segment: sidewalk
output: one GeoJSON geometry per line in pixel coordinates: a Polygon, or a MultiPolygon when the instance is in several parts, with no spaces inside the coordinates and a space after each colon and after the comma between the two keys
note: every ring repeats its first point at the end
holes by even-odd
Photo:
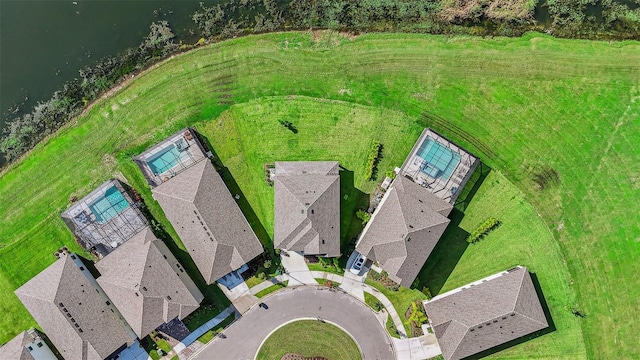
{"type": "Polygon", "coordinates": [[[170,360],[173,356],[181,354],[184,350],[195,342],[200,337],[205,333],[213,328],[219,324],[225,319],[232,314],[236,312],[235,307],[232,305],[227,308],[215,317],[204,324],[195,330],[189,335],[179,343],[166,355],[161,359],[166,360],[170,360]]]}
{"type": "Polygon", "coordinates": [[[241,314],[245,312],[254,304],[259,300],[254,296],[253,296],[245,282],[243,281],[242,283],[236,286],[230,290],[225,286],[221,284],[217,284],[218,286],[232,303],[236,310],[241,314]]]}
{"type": "MultiPolygon", "coordinates": [[[[376,289],[362,282],[360,286],[363,291],[362,298],[352,294],[356,291],[354,286],[347,286],[347,289],[341,286],[343,290],[364,302],[364,292],[370,293],[380,301],[384,305],[392,319],[402,338],[407,338],[404,330],[404,326],[396,310],[387,297],[376,289]]],[[[323,278],[343,284],[345,279],[344,277],[336,274],[318,271],[314,271],[310,273],[316,278],[323,278]]]]}
{"type": "Polygon", "coordinates": [[[393,338],[394,346],[396,350],[396,358],[399,360],[422,360],[431,358],[441,354],[441,349],[440,349],[434,334],[427,334],[419,337],[402,339],[393,338]]]}
{"type": "MultiPolygon", "coordinates": [[[[289,281],[288,286],[306,285],[298,280],[303,280],[311,285],[318,285],[314,278],[327,279],[341,284],[340,289],[364,302],[364,292],[370,293],[384,305],[386,310],[378,313],[381,326],[385,326],[387,316],[391,316],[393,323],[400,333],[401,339],[391,337],[397,360],[414,360],[427,359],[442,354],[434,334],[428,334],[415,338],[407,338],[404,332],[404,326],[396,310],[387,297],[376,289],[364,283],[365,274],[360,276],[348,273],[343,276],[321,271],[309,271],[303,257],[299,255],[292,262],[295,278],[285,274],[269,279],[243,292],[242,296],[250,296],[258,301],[253,295],[279,282],[289,281]],[[314,279],[311,284],[309,279],[314,279]],[[301,257],[303,264],[299,262],[301,257]],[[343,286],[349,281],[349,285],[343,286]]],[[[174,355],[179,355],[181,359],[185,359],[204,345],[196,342],[199,337],[216,326],[234,312],[239,315],[233,305],[194,331],[190,335],[177,345],[162,360],[170,360],[174,355]]]]}
{"type": "Polygon", "coordinates": [[[288,280],[289,280],[289,276],[285,274],[283,274],[267,280],[255,286],[250,289],[250,294],[255,295],[259,292],[268,288],[278,283],[283,283],[288,280]]]}

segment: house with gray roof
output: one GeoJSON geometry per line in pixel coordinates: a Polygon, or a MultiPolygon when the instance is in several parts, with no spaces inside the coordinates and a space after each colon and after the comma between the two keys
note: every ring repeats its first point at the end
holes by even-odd
{"type": "Polygon", "coordinates": [[[136,340],[136,336],[77,255],[72,254],[62,254],[58,260],[15,291],[17,296],[45,332],[62,356],[67,359],[90,360],[112,359],[136,340]]]}
{"type": "Polygon", "coordinates": [[[335,161],[317,161],[313,162],[275,162],[274,194],[275,219],[274,230],[274,244],[275,248],[300,252],[306,255],[318,255],[331,257],[340,256],[340,193],[339,164],[335,161]]]}
{"type": "Polygon", "coordinates": [[[7,360],[57,360],[57,359],[52,351],[44,340],[43,336],[36,329],[32,328],[22,332],[5,344],[0,347],[0,359],[7,360]]]}
{"type": "Polygon", "coordinates": [[[447,217],[453,208],[451,204],[439,198],[423,187],[403,176],[398,176],[387,191],[364,229],[356,246],[356,250],[368,258],[378,263],[388,274],[391,279],[403,286],[410,287],[443,233],[450,221],[447,217]]]}
{"type": "Polygon", "coordinates": [[[262,246],[222,179],[208,159],[204,158],[188,167],[152,189],[153,196],[158,202],[179,236],[208,285],[239,268],[263,252],[262,246]]]}
{"type": "Polygon", "coordinates": [[[79,242],[87,251],[91,251],[100,257],[105,256],[130,238],[147,225],[147,221],[138,208],[135,203],[118,180],[112,179],[102,184],[88,195],[77,201],[60,215],[63,220],[73,233],[79,242]]]}
{"type": "Polygon", "coordinates": [[[530,275],[527,268],[518,266],[440,295],[424,302],[425,310],[435,334],[445,360],[453,360],[462,359],[543,329],[549,326],[530,275]]]}
{"type": "Polygon", "coordinates": [[[156,238],[148,226],[110,254],[96,263],[96,267],[102,275],[96,280],[135,332],[139,338],[143,338],[161,325],[167,323],[176,318],[181,320],[199,307],[200,302],[205,298],[177,260],[162,241],[156,238]]]}

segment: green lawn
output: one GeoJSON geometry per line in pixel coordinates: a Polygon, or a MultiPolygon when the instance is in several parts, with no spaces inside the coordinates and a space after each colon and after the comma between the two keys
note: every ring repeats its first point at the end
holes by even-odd
{"type": "Polygon", "coordinates": [[[286,287],[288,282],[288,280],[286,281],[277,283],[255,294],[256,297],[261,298],[271,293],[286,287]]]}
{"type": "Polygon", "coordinates": [[[571,314],[570,307],[576,305],[575,294],[571,291],[570,280],[566,276],[566,271],[560,251],[552,240],[552,235],[519,190],[497,171],[491,171],[485,178],[472,200],[466,207],[464,214],[456,211],[449,228],[432,253],[421,273],[422,284],[430,289],[432,294],[442,293],[517,265],[525,265],[537,277],[557,331],[541,336],[540,341],[530,341],[500,352],[494,356],[501,358],[517,358],[524,352],[547,358],[562,358],[563,354],[572,355],[583,351],[581,342],[580,319],[571,314]],[[502,225],[476,244],[468,244],[465,237],[490,215],[501,220],[502,225]],[[491,261],[478,262],[478,259],[491,259],[491,261]]]}
{"type": "Polygon", "coordinates": [[[411,326],[409,321],[405,317],[405,313],[411,305],[411,303],[417,300],[426,300],[426,296],[418,290],[401,287],[396,291],[390,290],[380,283],[368,277],[365,282],[369,285],[377,289],[390,300],[404,325],[404,331],[407,336],[411,337],[411,326]]]}
{"type": "MultiPolygon", "coordinates": [[[[242,38],[197,49],[158,66],[155,70],[139,76],[131,84],[52,137],[0,177],[0,312],[0,343],[35,324],[12,292],[54,261],[52,252],[63,245],[80,250],[59,217],[72,196],[83,196],[109,177],[122,177],[141,193],[152,213],[168,232],[168,244],[188,269],[194,269],[175,233],[150,195],[150,190],[129,158],[182,126],[195,125],[207,138],[226,167],[225,180],[243,195],[240,205],[263,243],[269,248],[273,231],[273,189],[264,183],[262,164],[279,160],[338,160],[345,169],[341,174],[343,250],[348,249],[362,225],[352,213],[363,205],[376,184],[362,179],[368,146],[376,139],[385,145],[379,175],[401,163],[423,127],[431,126],[478,155],[493,171],[485,181],[514,195],[508,198],[497,190],[481,190],[456,222],[467,232],[489,216],[499,217],[505,224],[482,241],[444,259],[444,255],[434,258],[443,266],[424,272],[422,277],[434,294],[520,262],[536,273],[558,330],[500,353],[494,357],[524,358],[531,355],[530,348],[540,349],[540,358],[637,358],[640,323],[633,321],[640,292],[635,275],[640,269],[640,230],[638,226],[640,175],[640,128],[636,124],[640,109],[640,47],[637,42],[610,43],[555,39],[535,33],[516,39],[387,34],[364,35],[318,46],[307,33],[281,33],[242,38]],[[300,130],[296,136],[276,123],[281,118],[292,122],[300,130]],[[563,313],[573,305],[588,316],[582,320],[563,313]]],[[[219,310],[228,304],[216,286],[205,287],[197,276],[195,280],[219,310]]]]}
{"type": "Polygon", "coordinates": [[[288,324],[280,328],[270,335],[259,350],[256,359],[261,360],[270,360],[279,359],[285,354],[290,353],[299,354],[307,357],[320,356],[330,360],[348,360],[361,359],[362,357],[356,344],[349,335],[337,327],[333,325],[312,320],[303,320],[288,324]],[[295,339],[293,342],[291,334],[295,334],[295,339]]]}
{"type": "Polygon", "coordinates": [[[235,312],[226,318],[220,323],[212,329],[206,332],[200,337],[199,336],[198,341],[205,344],[212,340],[216,335],[224,330],[228,326],[235,321],[235,312]]]}

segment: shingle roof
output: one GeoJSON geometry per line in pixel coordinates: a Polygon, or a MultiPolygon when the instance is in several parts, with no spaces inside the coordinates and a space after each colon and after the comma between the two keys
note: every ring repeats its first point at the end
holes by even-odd
{"type": "Polygon", "coordinates": [[[378,262],[393,280],[406,287],[410,287],[416,277],[451,220],[446,217],[452,209],[452,205],[432,194],[426,189],[402,176],[396,178],[365,228],[355,249],[368,258],[378,262]]]}
{"type": "Polygon", "coordinates": [[[0,359],[7,360],[32,360],[34,359],[25,346],[32,341],[32,339],[25,330],[4,345],[0,347],[0,359]]]}
{"type": "Polygon", "coordinates": [[[184,244],[207,283],[210,284],[232,271],[236,270],[263,252],[262,246],[221,178],[207,158],[200,161],[158,186],[152,189],[153,194],[184,244]]]}
{"type": "Polygon", "coordinates": [[[334,256],[340,255],[340,193],[339,166],[338,162],[333,161],[321,162],[275,162],[274,199],[275,213],[274,236],[274,246],[281,249],[297,251],[301,251],[307,254],[334,256]]]}
{"type": "Polygon", "coordinates": [[[548,324],[529,273],[525,267],[517,267],[499,276],[487,279],[475,285],[457,289],[425,302],[425,309],[445,359],[452,360],[461,359],[542,329],[547,328],[548,324]]]}
{"type": "Polygon", "coordinates": [[[198,308],[203,296],[196,286],[179,264],[164,243],[156,238],[151,230],[147,227],[97,263],[96,267],[102,275],[97,281],[126,320],[141,339],[161,325],[177,317],[182,320],[186,316],[198,308]]]}
{"type": "Polygon", "coordinates": [[[78,258],[73,254],[62,257],[14,292],[38,323],[47,334],[62,356],[68,359],[104,359],[123,346],[132,344],[133,340],[125,328],[125,324],[116,314],[112,305],[106,305],[106,298],[87,270],[82,271],[72,257],[78,258]]]}

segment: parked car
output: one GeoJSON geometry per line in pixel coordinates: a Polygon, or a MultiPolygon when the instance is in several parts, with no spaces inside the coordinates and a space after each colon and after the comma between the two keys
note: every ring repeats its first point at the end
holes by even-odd
{"type": "Polygon", "coordinates": [[[265,303],[261,302],[260,304],[259,302],[259,307],[265,309],[265,310],[269,308],[268,307],[265,303]]]}
{"type": "Polygon", "coordinates": [[[366,259],[362,254],[358,254],[356,258],[351,266],[350,270],[353,274],[358,275],[359,275],[366,260],[366,259]]]}

